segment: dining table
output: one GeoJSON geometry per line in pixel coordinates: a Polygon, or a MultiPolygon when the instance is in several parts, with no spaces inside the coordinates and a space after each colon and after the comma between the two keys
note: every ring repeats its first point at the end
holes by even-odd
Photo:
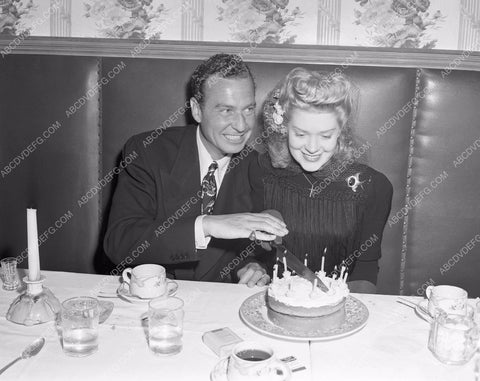
{"type": "MultiPolygon", "coordinates": [[[[34,357],[19,361],[0,376],[0,380],[143,380],[211,380],[211,372],[221,360],[202,340],[202,335],[208,331],[228,327],[243,340],[252,340],[272,347],[278,359],[294,356],[296,360],[291,364],[293,381],[312,380],[393,380],[478,381],[479,365],[478,354],[465,365],[446,365],[437,360],[428,349],[429,323],[420,317],[413,308],[397,302],[399,296],[372,294],[350,294],[368,308],[368,317],[364,326],[348,335],[302,339],[272,335],[260,328],[247,325],[242,319],[239,312],[245,300],[261,292],[266,292],[266,287],[248,287],[242,284],[233,284],[177,280],[178,288],[175,295],[184,301],[183,349],[178,354],[164,357],[153,354],[148,346],[145,318],[149,303],[142,301],[138,302],[115,296],[121,280],[118,276],[52,271],[41,271],[45,279],[44,285],[50,289],[60,302],[75,296],[87,296],[112,295],[107,300],[114,303],[113,311],[106,321],[99,325],[98,338],[99,346],[97,352],[85,357],[70,357],[63,352],[58,328],[54,321],[31,326],[12,323],[5,318],[8,308],[20,291],[0,290],[0,368],[19,356],[27,345],[39,337],[45,337],[45,347],[34,357]]],[[[421,301],[421,297],[405,297],[415,304],[421,301]]]]}

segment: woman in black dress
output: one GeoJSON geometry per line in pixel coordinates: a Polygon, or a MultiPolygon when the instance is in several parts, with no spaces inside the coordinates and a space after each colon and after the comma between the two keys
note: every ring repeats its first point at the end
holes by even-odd
{"type": "Polygon", "coordinates": [[[260,165],[266,174],[263,179],[264,189],[264,208],[278,210],[282,215],[290,232],[283,240],[284,245],[303,261],[307,259],[308,267],[315,271],[320,270],[323,255],[327,274],[344,264],[348,269],[349,286],[352,292],[375,292],[383,231],[390,211],[393,190],[390,181],[381,173],[358,161],[364,152],[369,149],[369,145],[357,146],[354,141],[351,128],[352,110],[356,101],[352,84],[344,75],[321,72],[314,72],[301,68],[294,68],[270,93],[264,106],[264,133],[267,152],[260,156],[260,165]]]}

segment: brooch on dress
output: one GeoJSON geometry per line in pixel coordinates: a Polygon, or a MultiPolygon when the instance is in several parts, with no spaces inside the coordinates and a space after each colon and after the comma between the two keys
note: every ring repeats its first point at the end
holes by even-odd
{"type": "Polygon", "coordinates": [[[347,177],[346,181],[349,188],[351,188],[353,192],[356,192],[359,185],[360,186],[361,186],[363,190],[363,186],[362,184],[366,181],[360,181],[360,172],[359,172],[355,174],[348,177],[347,177]]]}

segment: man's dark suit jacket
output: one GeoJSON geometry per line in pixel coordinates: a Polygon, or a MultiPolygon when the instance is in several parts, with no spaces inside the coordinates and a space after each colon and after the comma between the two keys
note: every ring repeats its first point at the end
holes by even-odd
{"type": "MultiPolygon", "coordinates": [[[[117,187],[114,194],[104,245],[108,257],[116,264],[131,266],[147,263],[163,264],[171,272],[175,272],[177,278],[212,281],[231,281],[230,276],[235,274],[237,269],[243,267],[249,260],[242,260],[246,253],[244,249],[252,243],[248,240],[226,240],[212,238],[207,249],[199,250],[195,249],[194,224],[196,217],[200,215],[201,200],[200,196],[201,184],[195,126],[168,128],[149,144],[147,139],[152,132],[147,132],[134,136],[127,141],[123,151],[123,157],[136,157],[119,175],[117,187]],[[224,269],[238,265],[235,270],[226,272],[230,275],[226,278],[224,269]],[[234,260],[237,255],[241,260],[234,260]]],[[[225,214],[256,211],[253,205],[260,205],[263,201],[263,192],[256,151],[245,150],[233,156],[220,188],[214,208],[213,214],[225,214]]]]}

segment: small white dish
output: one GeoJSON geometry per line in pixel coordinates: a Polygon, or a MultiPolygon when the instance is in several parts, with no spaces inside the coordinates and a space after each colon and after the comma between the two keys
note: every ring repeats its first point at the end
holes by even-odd
{"type": "MultiPolygon", "coordinates": [[[[155,298],[141,298],[137,296],[130,293],[127,283],[121,283],[117,290],[118,297],[125,299],[130,302],[135,303],[146,303],[155,298]]],[[[170,297],[175,295],[178,289],[178,283],[170,280],[167,284],[168,292],[168,296],[170,297]]]]}
{"type": "Polygon", "coordinates": [[[217,363],[211,372],[210,377],[211,381],[228,381],[227,371],[230,357],[228,356],[227,356],[218,361],[217,363]]]}
{"type": "MultiPolygon", "coordinates": [[[[98,300],[99,314],[99,324],[103,324],[110,316],[114,308],[114,303],[109,301],[98,300]]],[[[56,319],[57,329],[61,330],[62,328],[62,323],[61,325],[62,318],[62,314],[58,313],[56,319]]]]}
{"type": "Polygon", "coordinates": [[[419,302],[419,303],[415,305],[415,311],[419,317],[420,317],[429,323],[431,323],[433,319],[429,312],[428,311],[428,299],[424,299],[419,302]]]}

